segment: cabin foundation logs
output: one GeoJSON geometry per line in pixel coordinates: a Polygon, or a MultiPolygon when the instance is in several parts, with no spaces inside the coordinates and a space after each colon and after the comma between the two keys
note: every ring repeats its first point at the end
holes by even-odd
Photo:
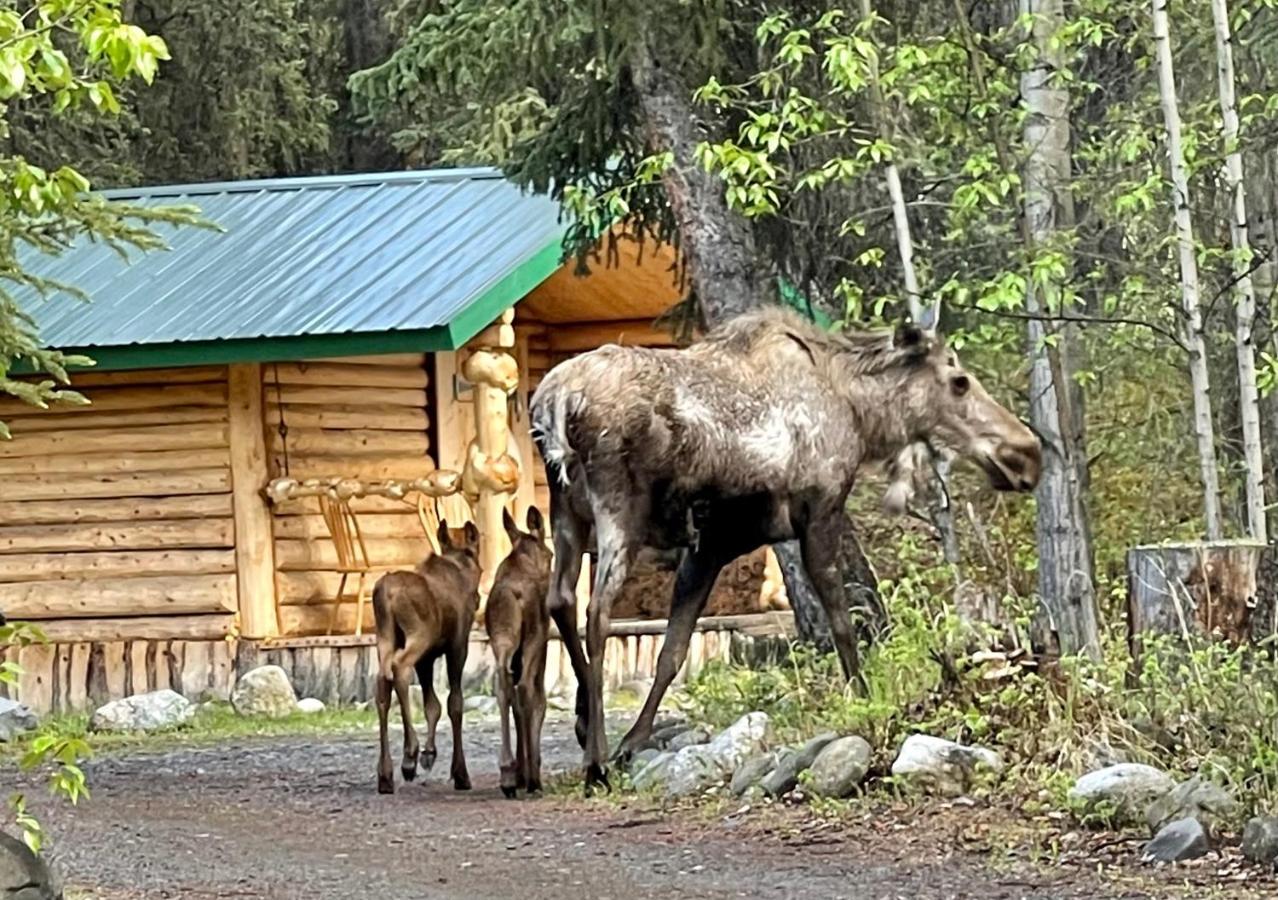
{"type": "Polygon", "coordinates": [[[519,466],[509,452],[510,440],[507,399],[517,389],[519,381],[518,363],[511,351],[515,345],[512,308],[503,313],[499,320],[474,338],[468,345],[470,352],[462,366],[462,374],[474,387],[475,437],[468,448],[461,483],[462,492],[472,504],[480,535],[481,595],[486,597],[497,567],[509,550],[508,541],[502,521],[503,511],[519,485],[519,466]]]}

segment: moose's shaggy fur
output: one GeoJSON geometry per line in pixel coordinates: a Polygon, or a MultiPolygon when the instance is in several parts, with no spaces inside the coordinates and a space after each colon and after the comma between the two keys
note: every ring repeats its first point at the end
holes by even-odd
{"type": "Polygon", "coordinates": [[[798,537],[807,569],[830,621],[832,635],[846,673],[856,675],[859,664],[849,615],[843,604],[837,554],[846,498],[862,465],[895,460],[913,444],[966,456],[985,469],[994,488],[1031,490],[1038,481],[1042,454],[1037,438],[1018,418],[994,401],[937,337],[908,326],[893,332],[825,333],[788,311],[769,309],[738,316],[686,350],[661,350],[605,346],[562,363],[545,376],[531,402],[535,440],[549,469],[555,557],[549,603],[578,677],[578,736],[585,750],[587,789],[606,784],[601,665],[611,606],[639,546],[688,547],[678,571],[668,628],[649,698],[618,752],[627,754],[647,739],[659,701],[685,657],[690,637],[719,569],[733,558],[762,544],[798,537]],[[576,635],[573,590],[592,529],[599,552],[587,624],[588,663],[576,635]]]}

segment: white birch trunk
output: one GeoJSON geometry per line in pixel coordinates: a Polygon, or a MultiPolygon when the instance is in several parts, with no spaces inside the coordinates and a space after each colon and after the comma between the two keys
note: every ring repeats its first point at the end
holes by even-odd
{"type": "Polygon", "coordinates": [[[1250,271],[1251,250],[1248,229],[1242,153],[1238,143],[1239,124],[1235,95],[1235,78],[1227,0],[1211,0],[1215,29],[1219,94],[1226,151],[1225,173],[1230,202],[1230,230],[1234,257],[1237,361],[1240,390],[1240,417],[1243,430],[1247,512],[1249,537],[1266,543],[1266,527],[1260,409],[1256,380],[1256,358],[1252,332],[1256,308],[1256,298],[1250,271]]]}
{"type": "MultiPolygon", "coordinates": [[[[1062,287],[1056,284],[1036,285],[1031,280],[1026,298],[1031,375],[1031,420],[1055,448],[1045,453],[1037,500],[1038,589],[1043,608],[1038,627],[1042,643],[1055,643],[1061,654],[1101,655],[1089,521],[1086,505],[1087,476],[1082,392],[1073,376],[1079,335],[1062,310],[1062,287]],[[1053,335],[1053,345],[1044,339],[1053,335]]],[[[1063,0],[1023,0],[1022,11],[1034,14],[1033,36],[1038,53],[1036,64],[1022,77],[1022,92],[1028,111],[1024,136],[1027,153],[1024,182],[1025,236],[1030,249],[1055,243],[1057,230],[1072,227],[1074,211],[1068,184],[1071,176],[1069,91],[1052,82],[1062,63],[1054,38],[1064,23],[1063,0]]]]}
{"type": "Polygon", "coordinates": [[[1186,341],[1189,347],[1195,430],[1197,439],[1204,496],[1204,515],[1208,540],[1220,540],[1223,535],[1219,498],[1218,477],[1211,406],[1206,348],[1202,326],[1195,248],[1189,202],[1188,182],[1181,141],[1181,126],[1176,93],[1166,0],[1152,0],[1152,15],[1161,102],[1165,122],[1180,266],[1186,341]]]}

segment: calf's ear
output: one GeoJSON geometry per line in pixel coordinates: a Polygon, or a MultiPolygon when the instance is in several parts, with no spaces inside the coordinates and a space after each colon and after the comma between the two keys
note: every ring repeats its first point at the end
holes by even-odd
{"type": "Polygon", "coordinates": [[[545,524],[541,511],[535,506],[530,506],[526,516],[526,523],[528,531],[532,534],[540,541],[544,541],[545,535],[545,524]]]}
{"type": "Polygon", "coordinates": [[[517,543],[520,533],[515,522],[508,509],[503,509],[503,526],[512,544],[517,543]]]}
{"type": "Polygon", "coordinates": [[[441,519],[437,534],[438,541],[441,549],[449,547],[452,545],[449,528],[446,519],[441,519]]]}
{"type": "Polygon", "coordinates": [[[463,530],[467,548],[477,548],[479,543],[479,532],[474,522],[468,521],[465,525],[463,530]]]}

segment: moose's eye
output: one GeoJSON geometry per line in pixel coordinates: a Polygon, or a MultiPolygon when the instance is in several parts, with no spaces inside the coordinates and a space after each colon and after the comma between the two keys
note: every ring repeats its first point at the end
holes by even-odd
{"type": "Polygon", "coordinates": [[[970,379],[965,375],[960,374],[953,377],[950,382],[951,388],[956,397],[962,397],[970,390],[970,379]]]}

